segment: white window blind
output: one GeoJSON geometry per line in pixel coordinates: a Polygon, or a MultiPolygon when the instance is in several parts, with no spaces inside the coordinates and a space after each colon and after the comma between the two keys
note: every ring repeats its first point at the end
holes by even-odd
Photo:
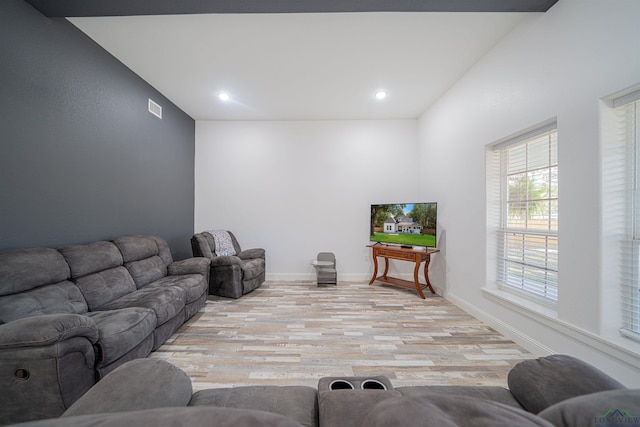
{"type": "Polygon", "coordinates": [[[607,229],[619,232],[609,233],[616,242],[616,254],[619,258],[619,269],[621,316],[621,333],[626,336],[640,340],[640,202],[640,91],[635,91],[612,100],[613,112],[608,137],[604,140],[603,155],[604,164],[603,171],[603,191],[608,197],[604,204],[606,209],[617,211],[605,218],[607,229]]]}
{"type": "Polygon", "coordinates": [[[495,223],[490,229],[496,241],[496,280],[498,287],[518,292],[553,303],[558,300],[558,185],[557,130],[554,122],[503,141],[491,147],[488,157],[487,183],[488,202],[495,205],[489,208],[488,220],[495,223]]]}

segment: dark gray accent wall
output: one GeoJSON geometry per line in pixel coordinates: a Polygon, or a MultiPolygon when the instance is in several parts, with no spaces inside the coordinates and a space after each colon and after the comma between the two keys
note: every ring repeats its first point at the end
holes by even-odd
{"type": "Polygon", "coordinates": [[[23,0],[1,0],[0,9],[0,250],[38,246],[57,247],[69,244],[77,244],[129,234],[157,234],[167,240],[177,260],[191,255],[189,240],[193,232],[194,216],[194,172],[195,122],[147,83],[63,18],[47,18],[23,0]],[[149,97],[164,107],[162,121],[147,112],[149,97]]]}

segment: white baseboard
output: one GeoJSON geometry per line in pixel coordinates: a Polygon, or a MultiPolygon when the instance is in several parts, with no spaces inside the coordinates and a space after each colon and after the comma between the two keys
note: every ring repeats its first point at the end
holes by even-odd
{"type": "MultiPolygon", "coordinates": [[[[266,281],[315,281],[316,277],[315,273],[266,273],[266,281]]],[[[371,277],[370,275],[359,273],[342,273],[338,272],[338,281],[362,281],[366,280],[367,284],[371,277]]]]}
{"type": "Polygon", "coordinates": [[[466,302],[466,301],[449,292],[446,299],[473,316],[486,323],[507,337],[523,347],[538,357],[549,355],[556,353],[552,349],[533,339],[512,326],[484,311],[480,310],[475,306],[466,302]]]}
{"type": "Polygon", "coordinates": [[[266,273],[266,281],[315,281],[316,277],[315,274],[309,273],[266,273]]]}

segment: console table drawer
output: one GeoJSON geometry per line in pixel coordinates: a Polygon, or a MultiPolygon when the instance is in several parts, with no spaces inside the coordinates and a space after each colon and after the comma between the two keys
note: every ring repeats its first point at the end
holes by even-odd
{"type": "Polygon", "coordinates": [[[403,260],[414,260],[415,258],[415,254],[411,253],[403,253],[403,252],[388,250],[380,249],[376,251],[378,256],[388,257],[389,258],[403,260]]]}

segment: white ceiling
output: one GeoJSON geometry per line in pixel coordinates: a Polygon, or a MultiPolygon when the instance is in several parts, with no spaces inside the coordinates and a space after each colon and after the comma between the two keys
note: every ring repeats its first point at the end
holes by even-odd
{"type": "Polygon", "coordinates": [[[358,119],[412,119],[418,117],[529,13],[418,12],[358,12],[354,13],[272,14],[212,14],[67,18],[75,25],[196,120],[321,120],[358,119]],[[375,100],[374,93],[381,88],[390,94],[384,101],[375,100]],[[222,91],[228,92],[233,100],[224,103],[216,97],[222,91]]]}

